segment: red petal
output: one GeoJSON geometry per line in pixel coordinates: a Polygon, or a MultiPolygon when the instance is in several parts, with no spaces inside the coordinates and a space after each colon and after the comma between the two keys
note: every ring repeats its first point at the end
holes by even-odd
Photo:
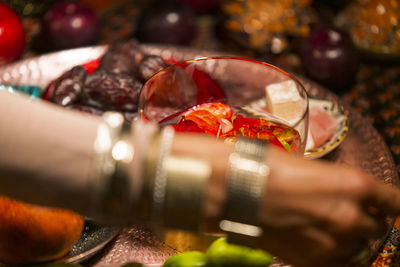
{"type": "Polygon", "coordinates": [[[198,110],[195,112],[189,112],[189,114],[185,114],[184,117],[185,120],[190,120],[196,123],[198,127],[202,129],[207,133],[217,135],[219,131],[220,125],[218,118],[213,114],[207,110],[198,110]]]}
{"type": "Polygon", "coordinates": [[[195,122],[188,120],[181,120],[181,121],[177,123],[177,124],[173,126],[175,130],[175,131],[180,132],[197,132],[204,133],[204,131],[200,128],[199,128],[195,122]]]}
{"type": "Polygon", "coordinates": [[[82,65],[82,66],[89,74],[95,72],[97,69],[99,65],[100,61],[99,59],[95,59],[95,60],[90,61],[82,65]]]}

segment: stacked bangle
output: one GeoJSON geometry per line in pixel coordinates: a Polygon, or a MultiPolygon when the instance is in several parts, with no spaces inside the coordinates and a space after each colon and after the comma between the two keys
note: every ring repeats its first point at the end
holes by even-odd
{"type": "Polygon", "coordinates": [[[220,221],[219,228],[228,234],[228,241],[234,243],[238,243],[249,246],[256,246],[258,237],[262,236],[262,228],[258,226],[258,215],[262,198],[265,191],[266,179],[269,174],[269,168],[265,161],[267,145],[265,141],[253,139],[241,138],[236,142],[234,151],[229,158],[227,198],[222,220],[220,221]]]}
{"type": "MultiPolygon", "coordinates": [[[[94,178],[91,186],[95,196],[94,201],[98,211],[97,218],[107,216],[107,222],[112,218],[120,218],[135,213],[135,219],[153,222],[157,226],[176,228],[198,231],[202,229],[204,198],[207,184],[212,172],[211,164],[205,159],[171,152],[174,135],[174,129],[170,127],[164,128],[159,135],[147,137],[146,145],[135,144],[140,151],[134,151],[130,128],[124,125],[124,119],[121,114],[113,112],[106,112],[103,116],[103,121],[98,128],[95,144],[96,158],[93,172],[94,178]],[[133,154],[147,154],[136,164],[131,165],[133,158],[138,156],[133,154]],[[132,166],[136,166],[134,180],[130,178],[132,166]],[[141,168],[141,162],[146,163],[144,172],[136,170],[141,168]]],[[[230,242],[239,243],[251,246],[255,245],[254,240],[262,235],[262,230],[258,225],[259,204],[265,191],[266,178],[269,174],[269,169],[265,162],[265,158],[267,146],[263,141],[243,138],[236,142],[234,152],[229,156],[227,199],[220,226],[221,230],[227,233],[230,242]]]]}
{"type": "MultiPolygon", "coordinates": [[[[202,219],[203,198],[207,181],[211,174],[211,167],[206,160],[182,155],[175,155],[170,152],[174,136],[174,130],[169,127],[164,128],[158,135],[153,135],[154,131],[137,132],[140,122],[135,122],[134,128],[135,136],[150,133],[149,138],[134,138],[132,143],[132,136],[130,128],[124,122],[123,116],[115,112],[106,112],[103,116],[103,120],[98,129],[95,145],[96,156],[94,160],[93,177],[90,189],[94,192],[94,207],[97,212],[95,216],[109,222],[119,222],[122,218],[133,217],[137,221],[151,221],[157,226],[194,230],[200,230],[200,223],[202,219]],[[138,160],[141,156],[142,160],[138,160]]],[[[147,126],[140,124],[142,131],[147,126]]]]}
{"type": "Polygon", "coordinates": [[[106,112],[103,116],[103,122],[99,125],[94,147],[97,156],[94,160],[93,177],[91,187],[94,192],[94,203],[97,217],[109,221],[113,219],[127,214],[131,196],[129,191],[130,185],[130,180],[127,171],[127,166],[131,161],[133,157],[133,147],[130,141],[130,128],[124,124],[124,118],[121,114],[114,112],[106,112]]]}
{"type": "Polygon", "coordinates": [[[205,188],[211,173],[211,166],[206,160],[184,155],[176,155],[170,151],[174,135],[174,129],[167,127],[161,132],[159,153],[153,185],[153,199],[152,220],[156,225],[169,228],[175,228],[198,231],[201,230],[201,226],[203,205],[203,197],[205,193],[205,188]]]}

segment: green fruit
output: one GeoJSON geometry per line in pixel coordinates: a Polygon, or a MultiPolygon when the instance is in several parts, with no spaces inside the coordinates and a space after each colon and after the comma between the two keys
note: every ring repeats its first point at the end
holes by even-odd
{"type": "Polygon", "coordinates": [[[36,266],[38,267],[82,267],[82,265],[67,263],[61,262],[57,262],[55,263],[51,263],[39,265],[36,266]]]}
{"type": "Polygon", "coordinates": [[[268,253],[260,249],[253,249],[246,247],[227,243],[226,238],[219,238],[212,243],[208,249],[206,253],[209,261],[213,266],[218,267],[226,267],[230,266],[245,267],[262,267],[269,266],[273,261],[273,257],[268,253]]]}
{"type": "Polygon", "coordinates": [[[175,255],[167,259],[163,265],[163,267],[205,267],[209,266],[207,263],[207,258],[205,254],[205,253],[200,252],[196,251],[189,251],[191,252],[186,252],[178,254],[175,255]]]}
{"type": "Polygon", "coordinates": [[[143,264],[134,262],[129,262],[131,263],[127,263],[121,266],[122,267],[143,267],[143,264]]]}

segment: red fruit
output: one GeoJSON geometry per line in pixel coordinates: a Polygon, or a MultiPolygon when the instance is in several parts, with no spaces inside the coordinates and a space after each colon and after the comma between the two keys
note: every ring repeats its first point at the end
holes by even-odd
{"type": "Polygon", "coordinates": [[[137,30],[138,28],[137,35],[138,39],[143,42],[154,43],[166,43],[180,45],[187,45],[192,41],[195,36],[196,28],[196,19],[192,10],[179,2],[171,1],[155,1],[155,3],[142,11],[138,23],[137,30]]]}
{"type": "Polygon", "coordinates": [[[305,72],[309,77],[332,89],[339,91],[343,91],[354,81],[358,68],[358,62],[356,50],[350,36],[345,32],[330,26],[321,26],[316,28],[306,40],[301,54],[302,62],[305,72]]]}
{"type": "Polygon", "coordinates": [[[42,24],[42,37],[52,48],[63,49],[89,45],[94,43],[99,39],[100,35],[101,22],[94,10],[87,6],[81,3],[73,1],[65,1],[53,4],[44,16],[42,24]]]}
{"type": "Polygon", "coordinates": [[[24,49],[25,43],[25,35],[23,25],[18,15],[10,7],[5,4],[0,2],[0,65],[3,65],[13,61],[18,58],[22,53],[24,49]]]}

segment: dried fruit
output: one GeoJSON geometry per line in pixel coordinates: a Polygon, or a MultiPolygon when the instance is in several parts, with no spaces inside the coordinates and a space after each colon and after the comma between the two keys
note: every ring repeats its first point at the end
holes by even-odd
{"type": "Polygon", "coordinates": [[[143,82],[147,80],[156,73],[160,71],[168,66],[160,56],[152,55],[147,55],[149,56],[145,56],[141,63],[139,64],[138,71],[138,75],[139,77],[143,82]]]}
{"type": "Polygon", "coordinates": [[[72,106],[73,109],[83,112],[88,113],[94,115],[101,115],[105,112],[103,110],[93,107],[79,104],[77,105],[72,106]]]}
{"type": "Polygon", "coordinates": [[[94,73],[87,76],[84,92],[85,104],[95,106],[104,109],[110,109],[124,111],[137,111],[138,101],[138,95],[141,89],[142,85],[139,81],[132,76],[124,74],[107,73],[103,70],[99,70],[94,73]]]}
{"type": "Polygon", "coordinates": [[[86,79],[87,74],[86,70],[80,66],[76,66],[71,69],[63,74],[62,76],[50,83],[45,94],[44,98],[62,106],[69,106],[76,103],[80,102],[80,96],[84,87],[85,77],[86,79]]]}
{"type": "Polygon", "coordinates": [[[138,65],[143,60],[144,54],[139,45],[136,41],[132,40],[131,41],[120,43],[115,44],[109,47],[107,51],[100,60],[99,69],[103,70],[107,72],[119,74],[136,74],[138,65]]]}

